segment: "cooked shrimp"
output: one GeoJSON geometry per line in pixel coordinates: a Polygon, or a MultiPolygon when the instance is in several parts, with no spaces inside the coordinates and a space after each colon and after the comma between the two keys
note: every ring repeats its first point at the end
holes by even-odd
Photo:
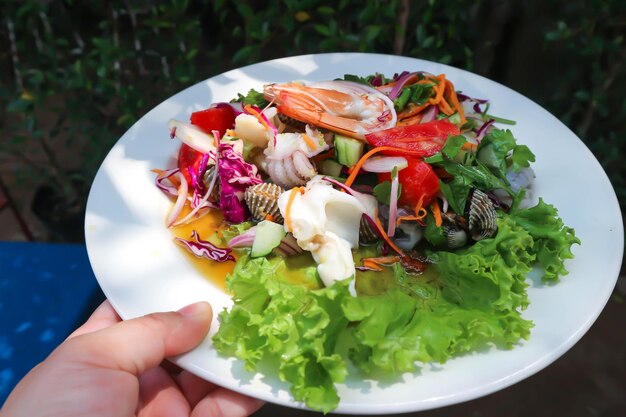
{"type": "Polygon", "coordinates": [[[312,84],[308,86],[297,83],[271,84],[263,86],[265,98],[276,103],[279,112],[294,119],[349,136],[363,140],[366,134],[395,126],[397,118],[393,103],[388,97],[375,89],[368,86],[346,81],[329,81],[312,84]]]}

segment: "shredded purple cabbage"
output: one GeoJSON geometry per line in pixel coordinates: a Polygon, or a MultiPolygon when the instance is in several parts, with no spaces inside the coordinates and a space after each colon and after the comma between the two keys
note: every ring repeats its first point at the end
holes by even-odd
{"type": "Polygon", "coordinates": [[[233,255],[231,254],[232,250],[228,248],[220,248],[210,242],[202,240],[197,232],[193,229],[191,238],[194,240],[188,240],[180,238],[175,238],[175,241],[188,250],[197,257],[202,258],[206,258],[217,262],[236,261],[233,255]]]}
{"type": "Polygon", "coordinates": [[[375,87],[379,87],[379,86],[383,85],[383,78],[381,74],[376,74],[372,79],[370,82],[371,85],[375,87]]]}
{"type": "Polygon", "coordinates": [[[226,143],[220,143],[218,148],[219,152],[219,156],[217,164],[220,183],[220,206],[225,220],[234,223],[240,223],[246,220],[249,215],[247,208],[243,202],[245,190],[250,186],[262,183],[262,180],[258,173],[257,167],[244,161],[243,157],[235,151],[233,145],[226,143]]]}

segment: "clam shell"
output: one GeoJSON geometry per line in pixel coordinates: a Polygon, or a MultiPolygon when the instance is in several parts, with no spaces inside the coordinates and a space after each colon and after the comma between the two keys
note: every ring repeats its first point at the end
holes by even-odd
{"type": "Polygon", "coordinates": [[[444,233],[446,238],[447,244],[449,248],[454,249],[459,248],[463,246],[467,243],[467,233],[462,229],[455,226],[444,226],[444,233]]]}
{"type": "Polygon", "coordinates": [[[271,215],[275,223],[283,223],[284,220],[279,210],[277,202],[279,197],[285,190],[281,187],[272,183],[261,183],[247,188],[244,195],[244,199],[251,213],[254,220],[261,221],[265,219],[267,215],[271,215]]]}
{"type": "Polygon", "coordinates": [[[444,234],[446,238],[447,245],[450,249],[454,249],[462,247],[467,243],[468,237],[467,233],[465,229],[466,226],[463,218],[454,214],[442,213],[444,234]]]}
{"type": "Polygon", "coordinates": [[[366,244],[375,242],[379,240],[379,235],[372,227],[366,218],[363,215],[360,222],[359,237],[360,243],[366,244]]]}
{"type": "Polygon", "coordinates": [[[477,189],[473,193],[470,201],[469,216],[469,229],[471,237],[476,241],[491,237],[497,232],[497,217],[495,208],[490,198],[483,192],[477,189]]]}

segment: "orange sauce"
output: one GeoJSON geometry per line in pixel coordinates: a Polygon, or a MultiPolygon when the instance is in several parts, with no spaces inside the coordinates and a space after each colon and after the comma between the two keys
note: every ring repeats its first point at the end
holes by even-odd
{"type": "MultiPolygon", "coordinates": [[[[201,239],[222,246],[220,242],[223,230],[229,226],[224,222],[221,212],[218,210],[213,210],[199,219],[171,228],[174,237],[185,239],[190,239],[194,229],[197,232],[201,239]]],[[[223,262],[217,262],[209,259],[197,257],[180,245],[180,250],[182,250],[193,265],[202,275],[221,288],[226,291],[225,279],[227,275],[233,271],[236,263],[231,261],[223,262]]],[[[180,216],[183,217],[191,210],[186,206],[180,216]]],[[[236,250],[232,252],[236,259],[239,256],[236,250]]]]}

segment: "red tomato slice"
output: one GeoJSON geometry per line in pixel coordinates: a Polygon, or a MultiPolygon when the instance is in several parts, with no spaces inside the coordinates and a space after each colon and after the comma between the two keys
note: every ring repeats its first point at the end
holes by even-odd
{"type": "MultiPolygon", "coordinates": [[[[426,157],[431,156],[439,152],[443,146],[448,136],[460,135],[460,131],[457,126],[445,119],[420,124],[396,127],[368,134],[365,136],[368,143],[375,147],[388,146],[410,151],[415,152],[421,157],[426,157]]],[[[404,155],[401,151],[396,152],[392,151],[382,151],[381,153],[389,155],[404,155]]]]}
{"type": "Polygon", "coordinates": [[[192,169],[197,170],[198,167],[202,159],[203,154],[199,152],[187,145],[183,143],[179,151],[178,158],[178,167],[184,176],[187,181],[187,183],[191,185],[192,179],[189,170],[192,169]]]}
{"type": "MultiPolygon", "coordinates": [[[[430,165],[417,158],[406,157],[409,166],[399,171],[399,181],[402,186],[402,192],[399,199],[399,204],[414,208],[422,197],[422,206],[428,206],[439,192],[439,179],[430,165]]],[[[391,177],[389,173],[385,173],[378,176],[379,182],[390,181],[391,177]]]]}
{"type": "Polygon", "coordinates": [[[235,112],[230,106],[224,106],[222,107],[214,107],[192,113],[190,120],[192,124],[197,126],[201,129],[210,134],[213,130],[217,130],[222,136],[227,129],[234,128],[235,112]]]}

